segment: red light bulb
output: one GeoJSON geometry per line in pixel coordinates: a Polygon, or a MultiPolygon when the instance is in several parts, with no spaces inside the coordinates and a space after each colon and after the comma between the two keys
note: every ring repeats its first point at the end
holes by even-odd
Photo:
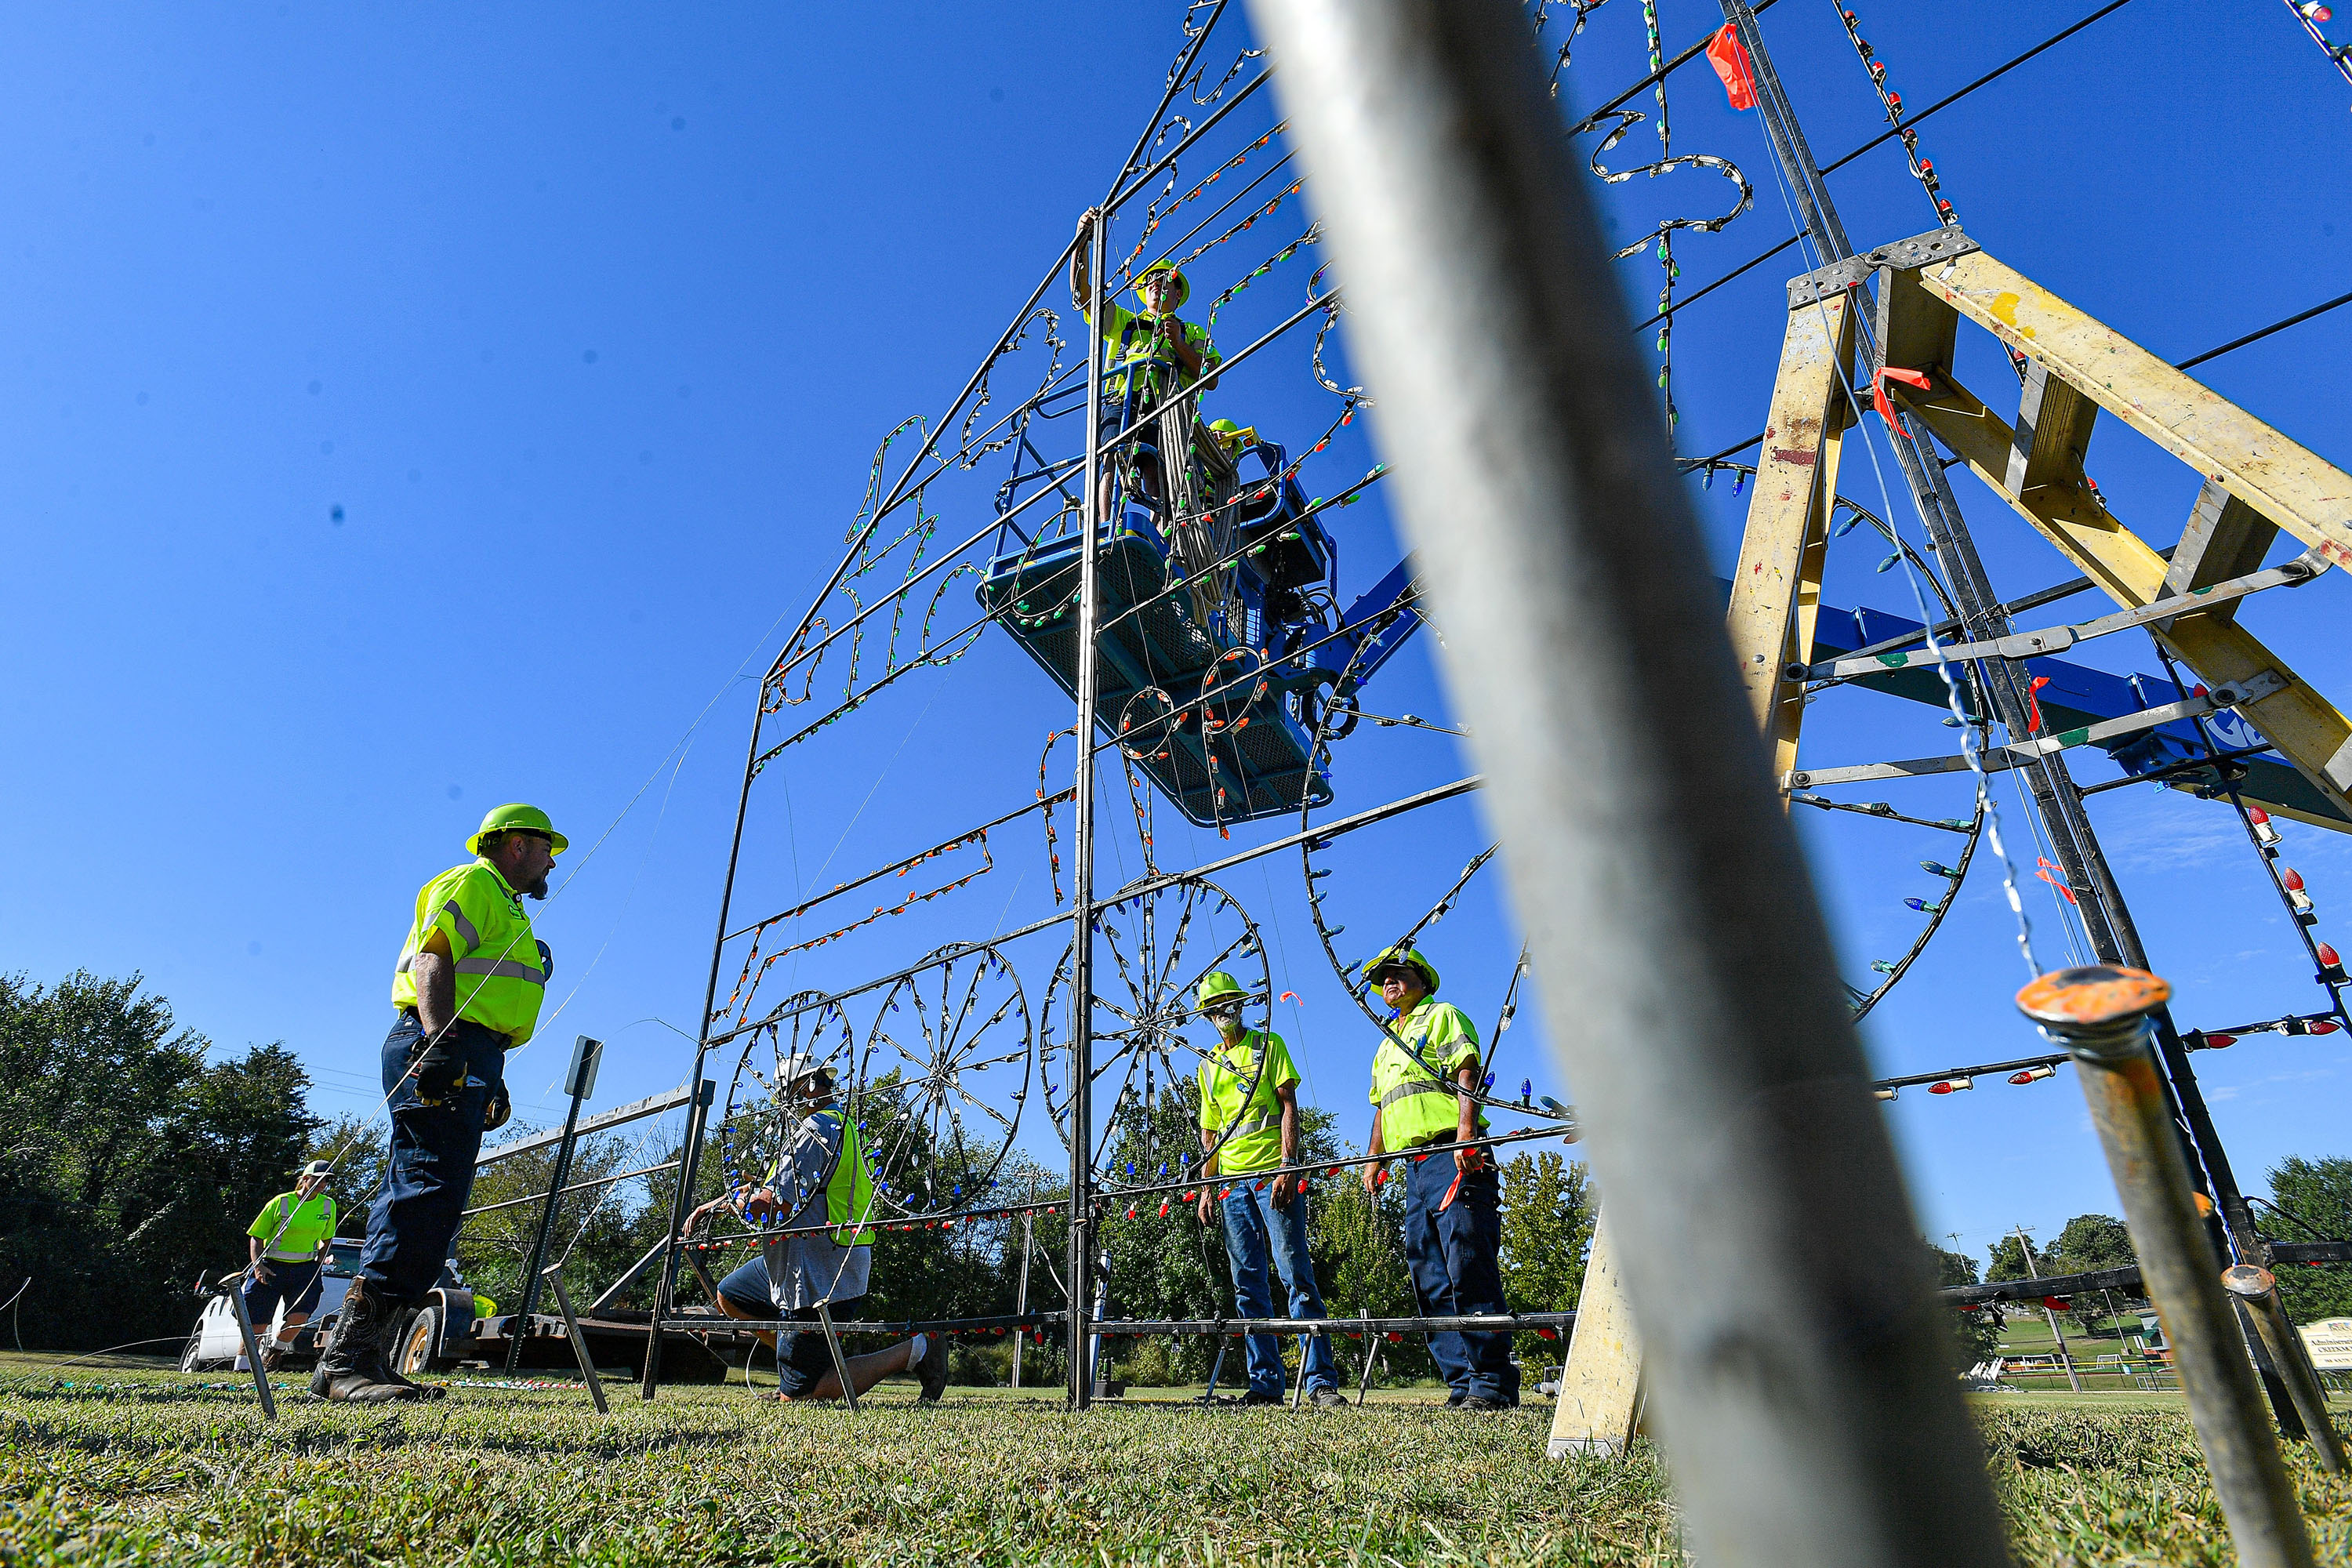
{"type": "Polygon", "coordinates": [[[2281,868],[2281,881],[2283,886],[2292,891],[2305,891],[2305,885],[2298,871],[2291,868],[2281,868]]]}

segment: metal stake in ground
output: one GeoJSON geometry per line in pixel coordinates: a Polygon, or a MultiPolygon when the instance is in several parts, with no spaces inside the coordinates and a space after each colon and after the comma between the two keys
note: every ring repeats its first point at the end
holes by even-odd
{"type": "Polygon", "coordinates": [[[2342,1446],[2326,1410],[2326,1392],[2306,1355],[2297,1353],[2300,1347],[2297,1333],[2285,1310],[2271,1270],[2254,1264],[2237,1264],[2223,1272],[2222,1283],[2252,1320],[2276,1373],[2284,1383],[2323,1468],[2330,1474],[2342,1474],[2346,1462],[2342,1446]]]}
{"type": "Polygon", "coordinates": [[[1571,159],[1517,7],[1502,0],[1253,0],[1355,311],[1349,348],[1381,402],[1373,420],[1446,636],[1442,668],[1479,758],[1555,1046],[1575,1087],[1650,1365],[1659,1426],[1699,1556],[1713,1564],[2006,1564],[1999,1515],[1950,1364],[1944,1311],[1829,953],[1828,938],[1736,671],[1700,532],[1667,450],[1661,408],[1635,352],[1588,179],[1571,159]]]}
{"type": "Polygon", "coordinates": [[[278,1417],[272,1389],[243,1293],[240,1278],[233,1277],[225,1289],[230,1301],[244,1349],[265,1416],[273,1421],[278,1417]]]}
{"type": "Polygon", "coordinates": [[[519,1369],[523,1336],[530,1331],[548,1247],[561,1206],[562,1195],[571,1170],[582,1105],[593,1091],[604,1044],[583,1034],[576,1038],[574,1053],[569,1066],[565,1089],[571,1099],[553,1169],[524,1277],[524,1289],[518,1320],[509,1330],[506,1370],[510,1376],[519,1369]]]}
{"type": "Polygon", "coordinates": [[[2217,1273],[2157,1067],[2149,1016],[2169,997],[2168,984],[2145,971],[2103,964],[2058,971],[2035,980],[2017,994],[2020,1009],[2071,1051],[2117,1188],[2147,1290],[2158,1313],[2241,1563],[2251,1568],[2296,1568],[2314,1562],[2310,1544],[2236,1321],[2217,1273]]]}

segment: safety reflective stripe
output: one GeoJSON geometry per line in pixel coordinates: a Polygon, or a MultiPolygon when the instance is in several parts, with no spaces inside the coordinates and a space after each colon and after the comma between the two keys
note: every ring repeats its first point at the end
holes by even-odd
{"type": "Polygon", "coordinates": [[[1452,1097],[1456,1093],[1455,1087],[1434,1080],[1416,1080],[1399,1084],[1383,1095],[1379,1106],[1383,1109],[1402,1100],[1422,1094],[1441,1094],[1452,1097]]]}
{"type": "Polygon", "coordinates": [[[412,968],[415,956],[413,952],[404,952],[397,963],[395,971],[396,974],[408,973],[412,968]]]}
{"type": "Polygon", "coordinates": [[[454,898],[444,904],[444,911],[452,917],[458,933],[468,947],[477,947],[481,943],[478,931],[462,910],[454,898]]]}
{"type": "Polygon", "coordinates": [[[457,960],[454,967],[457,973],[478,974],[522,980],[543,984],[543,975],[540,970],[517,961],[468,958],[457,960]]]}
{"type": "Polygon", "coordinates": [[[1241,1123],[1229,1133],[1229,1138],[1234,1140],[1278,1127],[1280,1120],[1278,1116],[1260,1118],[1241,1123]]]}

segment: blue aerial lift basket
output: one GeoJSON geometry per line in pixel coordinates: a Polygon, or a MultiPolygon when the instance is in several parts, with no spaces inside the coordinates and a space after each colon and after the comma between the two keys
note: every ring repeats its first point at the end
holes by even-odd
{"type": "MultiPolygon", "coordinates": [[[[1241,456],[1257,458],[1263,477],[1236,480],[1237,558],[1218,585],[1230,593],[1197,595],[1150,506],[1121,504],[1098,563],[1101,627],[1097,717],[1104,740],[1117,741],[1138,767],[1196,825],[1219,826],[1325,804],[1333,795],[1327,759],[1313,756],[1317,710],[1360,645],[1371,637],[1400,646],[1419,618],[1410,606],[1367,626],[1380,611],[1396,608],[1406,576],[1394,573],[1376,610],[1334,623],[1337,548],[1295,479],[1285,474],[1282,447],[1244,437],[1241,456]],[[1203,619],[1203,602],[1222,603],[1203,619]]],[[[1013,637],[1075,698],[1076,681],[1079,543],[1073,508],[1034,540],[1009,524],[977,595],[1013,637]]],[[[1354,686],[1394,648],[1381,646],[1356,662],[1354,686]]]]}

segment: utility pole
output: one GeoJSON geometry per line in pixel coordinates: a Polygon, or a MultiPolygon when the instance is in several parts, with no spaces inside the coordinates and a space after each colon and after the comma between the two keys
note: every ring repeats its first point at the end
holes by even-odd
{"type": "MultiPolygon", "coordinates": [[[[2057,1347],[2057,1353],[2065,1369],[2073,1391],[2078,1394],[2083,1392],[2081,1381],[2053,1310],[2045,1296],[2042,1302],[2042,1310],[2057,1347]]],[[[2020,1243],[2021,1257],[2030,1279],[2038,1280],[2040,1277],[2030,1241],[2023,1226],[2020,1225],[2014,1227],[2014,1233],[2020,1243]]]]}

